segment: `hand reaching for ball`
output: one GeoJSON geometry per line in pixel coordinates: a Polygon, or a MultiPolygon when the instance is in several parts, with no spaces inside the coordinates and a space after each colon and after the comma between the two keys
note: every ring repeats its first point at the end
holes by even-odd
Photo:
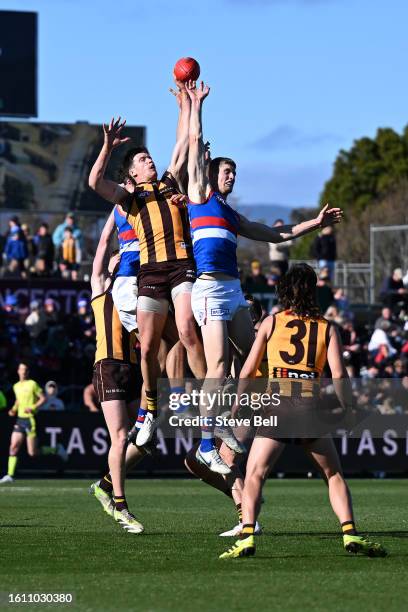
{"type": "Polygon", "coordinates": [[[129,137],[121,138],[121,132],[126,123],[126,119],[120,124],[121,118],[120,116],[116,121],[113,117],[111,120],[109,126],[103,124],[104,138],[104,144],[111,150],[131,140],[129,137]]]}
{"type": "Polygon", "coordinates": [[[186,90],[186,83],[176,79],[177,78],[173,75],[174,76],[174,80],[177,87],[177,90],[174,89],[170,87],[169,89],[170,93],[171,93],[175,96],[178,106],[181,107],[182,99],[183,95],[185,96],[187,95],[186,90]]]}
{"type": "Polygon", "coordinates": [[[186,87],[187,92],[193,102],[195,101],[200,103],[209,95],[210,89],[208,85],[205,85],[202,80],[198,88],[197,89],[196,81],[191,80],[187,82],[186,87]]]}

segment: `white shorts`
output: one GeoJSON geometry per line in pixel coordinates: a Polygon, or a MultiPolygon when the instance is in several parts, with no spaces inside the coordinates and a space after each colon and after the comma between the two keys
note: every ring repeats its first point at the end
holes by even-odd
{"type": "Polygon", "coordinates": [[[137,277],[133,276],[129,277],[121,276],[115,279],[112,289],[112,296],[114,304],[118,312],[120,320],[127,331],[130,332],[137,329],[136,312],[138,291],[137,286],[137,277]]]}
{"type": "Polygon", "coordinates": [[[249,308],[242,291],[239,279],[227,280],[209,280],[197,279],[193,286],[191,301],[194,316],[199,326],[205,325],[207,321],[231,321],[239,310],[245,308],[249,308]]]}

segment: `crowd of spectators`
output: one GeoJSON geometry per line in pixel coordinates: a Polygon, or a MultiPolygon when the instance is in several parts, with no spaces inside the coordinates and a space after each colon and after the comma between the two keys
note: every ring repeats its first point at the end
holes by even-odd
{"type": "Polygon", "coordinates": [[[33,378],[40,382],[46,394],[47,400],[41,410],[80,410],[83,406],[83,390],[92,378],[92,373],[95,351],[95,328],[89,302],[83,299],[78,300],[75,311],[71,314],[64,314],[53,299],[46,299],[44,303],[34,300],[25,308],[14,295],[9,294],[5,300],[0,317],[0,388],[8,400],[9,407],[13,402],[12,386],[16,379],[16,371],[19,361],[28,361],[33,378]]]}
{"type": "MultiPolygon", "coordinates": [[[[10,392],[18,360],[27,360],[35,365],[31,373],[46,385],[47,401],[43,409],[57,410],[82,408],[95,413],[100,409],[92,388],[91,382],[95,345],[95,330],[90,305],[86,300],[78,300],[74,314],[63,314],[54,299],[47,299],[42,303],[35,299],[26,307],[22,306],[14,295],[7,295],[0,318],[0,388],[6,395],[10,392]]],[[[318,271],[317,296],[322,314],[338,328],[344,347],[344,356],[350,376],[361,381],[383,380],[395,380],[405,394],[408,389],[408,274],[404,277],[400,267],[384,280],[380,296],[383,304],[381,315],[371,324],[368,310],[358,317],[350,304],[345,290],[334,285],[336,250],[335,238],[332,228],[325,228],[316,238],[313,245],[318,271]]],[[[81,259],[81,232],[72,213],[68,213],[63,223],[57,226],[51,236],[47,223],[42,223],[33,237],[28,228],[15,217],[9,219],[9,231],[4,241],[3,257],[5,261],[4,277],[47,277],[76,279],[81,259]]],[[[280,308],[276,291],[278,281],[288,268],[291,243],[270,244],[270,268],[264,273],[261,260],[251,261],[249,274],[241,277],[244,293],[267,296],[261,301],[265,314],[278,312],[280,308]]],[[[275,225],[281,225],[284,221],[276,220],[275,225]]],[[[371,397],[370,401],[376,406],[376,401],[371,397]]]]}
{"type": "Polygon", "coordinates": [[[82,260],[82,232],[76,224],[74,214],[69,212],[62,223],[57,226],[51,235],[50,227],[46,222],[42,222],[33,234],[27,224],[22,224],[17,216],[11,217],[8,223],[8,231],[2,238],[2,246],[1,277],[6,278],[59,278],[77,280],[82,260]]]}

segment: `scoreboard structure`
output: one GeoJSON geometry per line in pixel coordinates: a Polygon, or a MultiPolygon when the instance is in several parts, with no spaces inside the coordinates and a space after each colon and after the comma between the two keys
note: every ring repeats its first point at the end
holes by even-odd
{"type": "MultiPolygon", "coordinates": [[[[101,126],[85,122],[65,123],[14,121],[0,120],[0,208],[62,212],[79,209],[91,211],[106,210],[106,202],[88,187],[88,176],[103,144],[103,131],[101,126]]],[[[134,126],[126,125],[122,133],[124,137],[130,137],[131,141],[113,151],[106,175],[113,180],[118,180],[123,157],[130,148],[137,146],[144,146],[146,141],[146,126],[134,126]]]]}
{"type": "Polygon", "coordinates": [[[38,17],[36,12],[2,11],[0,13],[0,116],[17,117],[38,117],[37,92],[37,37],[38,17]]]}

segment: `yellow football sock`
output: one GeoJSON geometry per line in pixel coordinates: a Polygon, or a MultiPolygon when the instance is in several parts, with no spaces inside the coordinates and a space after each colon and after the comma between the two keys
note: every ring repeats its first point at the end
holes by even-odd
{"type": "Polygon", "coordinates": [[[10,477],[12,477],[14,476],[17,464],[17,460],[18,460],[17,456],[9,456],[8,461],[8,472],[7,472],[10,477]]]}

